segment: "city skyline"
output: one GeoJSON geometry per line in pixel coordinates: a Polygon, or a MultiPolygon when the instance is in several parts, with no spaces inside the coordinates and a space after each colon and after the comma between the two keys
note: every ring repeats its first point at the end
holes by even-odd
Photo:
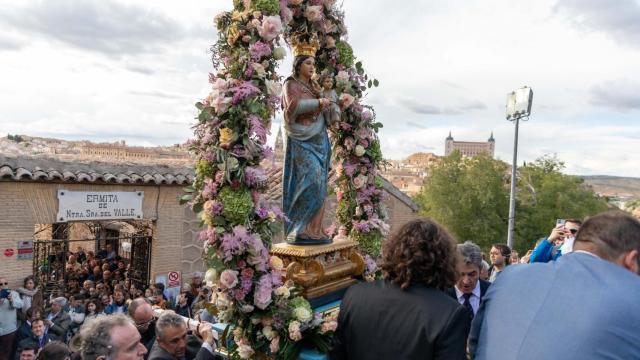
{"type": "MultiPolygon", "coordinates": [[[[496,140],[495,157],[509,162],[512,153],[513,125],[503,118],[507,92],[527,84],[534,89],[532,120],[521,124],[519,162],[530,161],[545,154],[555,154],[566,163],[568,173],[584,175],[602,174],[640,177],[640,161],[633,156],[640,139],[640,123],[634,122],[640,111],[640,41],[640,6],[636,0],[619,1],[613,6],[605,0],[513,1],[408,1],[397,7],[385,1],[350,0],[343,4],[353,50],[368,72],[380,80],[381,87],[371,90],[366,102],[374,106],[384,126],[380,135],[385,158],[402,159],[416,152],[444,153],[444,139],[451,130],[456,140],[484,142],[492,130],[496,140]]],[[[7,11],[0,15],[0,22],[6,30],[0,37],[0,74],[5,80],[0,88],[0,134],[17,134],[99,142],[126,140],[128,144],[147,146],[183,143],[189,138],[196,111],[193,104],[208,94],[207,72],[212,71],[208,50],[217,37],[211,21],[218,12],[231,9],[231,1],[216,1],[205,4],[197,1],[144,3],[140,1],[81,3],[66,0],[53,2],[0,2],[7,11]]],[[[272,143],[282,120],[279,114],[273,122],[272,143]]],[[[290,56],[280,66],[282,76],[289,74],[290,56]]]]}

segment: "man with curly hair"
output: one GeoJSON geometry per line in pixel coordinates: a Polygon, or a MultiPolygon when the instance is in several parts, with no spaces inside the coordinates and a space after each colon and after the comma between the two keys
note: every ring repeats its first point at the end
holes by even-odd
{"type": "Polygon", "coordinates": [[[405,224],[384,246],[381,268],[384,274],[384,280],[358,284],[349,289],[342,300],[334,346],[330,355],[331,359],[442,359],[453,360],[466,358],[466,340],[471,320],[466,309],[443,291],[455,285],[457,258],[455,242],[446,229],[431,219],[418,219],[405,224]]]}

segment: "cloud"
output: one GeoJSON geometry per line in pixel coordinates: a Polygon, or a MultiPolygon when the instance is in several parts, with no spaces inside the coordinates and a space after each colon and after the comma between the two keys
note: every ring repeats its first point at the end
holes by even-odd
{"type": "Polygon", "coordinates": [[[147,66],[136,64],[129,64],[124,66],[124,68],[130,71],[143,74],[146,75],[152,75],[156,72],[152,68],[147,66]]]}
{"type": "Polygon", "coordinates": [[[569,20],[575,25],[580,28],[589,31],[600,31],[606,33],[616,41],[633,47],[640,48],[640,3],[636,0],[616,0],[613,2],[610,0],[559,0],[554,7],[554,12],[566,15],[569,20]]]}
{"type": "Polygon", "coordinates": [[[589,102],[593,105],[611,108],[618,111],[627,111],[640,109],[640,83],[635,83],[628,80],[617,80],[613,81],[608,81],[592,87],[589,94],[590,96],[589,102]]]}
{"type": "Polygon", "coordinates": [[[183,94],[172,93],[156,90],[132,90],[128,93],[135,95],[156,97],[166,99],[191,99],[191,97],[183,94]]]}
{"type": "Polygon", "coordinates": [[[451,106],[439,107],[427,103],[423,103],[411,98],[407,99],[399,99],[400,104],[406,107],[414,113],[426,115],[460,115],[471,111],[485,109],[488,107],[483,103],[476,100],[471,101],[465,100],[459,100],[457,105],[451,106]]]}
{"type": "Polygon", "coordinates": [[[409,126],[421,129],[427,129],[427,126],[423,124],[421,124],[417,122],[411,121],[407,121],[406,125],[407,124],[409,126]]]}
{"type": "Polygon", "coordinates": [[[5,9],[0,17],[0,21],[22,32],[26,32],[55,39],[78,48],[95,51],[112,56],[134,55],[159,51],[163,45],[174,42],[184,36],[185,31],[176,21],[161,13],[138,6],[125,5],[111,0],[95,1],[87,1],[59,0],[61,1],[34,2],[21,8],[5,9]]]}
{"type": "Polygon", "coordinates": [[[22,49],[25,45],[24,42],[20,41],[17,39],[10,37],[5,34],[0,34],[0,51],[7,51],[18,50],[22,49]]]}

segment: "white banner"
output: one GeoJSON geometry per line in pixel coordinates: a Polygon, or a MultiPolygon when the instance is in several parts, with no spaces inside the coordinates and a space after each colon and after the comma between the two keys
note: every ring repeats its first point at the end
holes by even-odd
{"type": "Polygon", "coordinates": [[[132,219],[143,219],[142,203],[144,196],[144,192],[140,191],[130,192],[79,192],[63,190],[58,190],[58,197],[59,203],[57,219],[58,222],[93,220],[132,219]]]}

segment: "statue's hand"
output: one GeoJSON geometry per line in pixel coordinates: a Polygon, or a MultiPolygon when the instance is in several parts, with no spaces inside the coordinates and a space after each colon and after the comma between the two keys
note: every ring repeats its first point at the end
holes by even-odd
{"type": "Polygon", "coordinates": [[[320,100],[319,98],[320,110],[324,110],[325,109],[329,106],[330,106],[331,102],[329,99],[325,98],[321,98],[320,100]]]}

